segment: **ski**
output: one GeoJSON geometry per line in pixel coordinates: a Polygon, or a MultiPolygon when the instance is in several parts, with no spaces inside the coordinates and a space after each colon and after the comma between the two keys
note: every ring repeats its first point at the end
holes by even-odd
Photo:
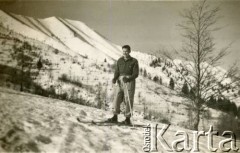
{"type": "Polygon", "coordinates": [[[77,118],[77,121],[81,123],[83,123],[95,125],[106,125],[104,124],[112,125],[116,125],[119,123],[111,123],[104,120],[102,121],[88,120],[82,120],[79,118],[77,118]]]}
{"type": "Polygon", "coordinates": [[[145,127],[148,125],[141,124],[127,125],[120,122],[114,123],[105,121],[101,121],[87,120],[82,120],[79,118],[77,118],[77,121],[81,123],[89,124],[99,126],[120,126],[127,127],[136,128],[134,127],[139,128],[139,127],[141,128],[145,127]]]}

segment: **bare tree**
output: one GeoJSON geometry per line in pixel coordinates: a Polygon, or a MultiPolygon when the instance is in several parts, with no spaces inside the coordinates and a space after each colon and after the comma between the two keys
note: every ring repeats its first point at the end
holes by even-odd
{"type": "MultiPolygon", "coordinates": [[[[183,18],[183,22],[178,25],[183,31],[182,35],[184,39],[183,43],[183,47],[180,51],[176,49],[174,54],[183,59],[181,64],[173,62],[174,65],[178,71],[184,71],[189,74],[185,76],[185,73],[181,73],[184,82],[186,82],[190,88],[192,94],[193,95],[189,96],[191,103],[191,108],[193,112],[193,117],[191,123],[191,128],[197,131],[199,123],[201,112],[204,110],[206,101],[209,100],[210,96],[220,97],[225,96],[221,93],[223,93],[225,89],[222,84],[225,79],[231,78],[231,83],[227,84],[233,87],[237,87],[237,83],[239,86],[239,76],[236,71],[237,69],[236,64],[231,67],[228,71],[219,70],[216,67],[219,63],[228,53],[229,45],[226,47],[219,50],[215,48],[214,38],[212,35],[212,33],[220,28],[215,27],[217,22],[219,18],[218,11],[219,13],[219,7],[212,7],[205,0],[198,2],[194,3],[191,8],[185,10],[180,14],[183,18]]],[[[174,58],[170,53],[164,52],[165,56],[173,60],[174,58]]]]}

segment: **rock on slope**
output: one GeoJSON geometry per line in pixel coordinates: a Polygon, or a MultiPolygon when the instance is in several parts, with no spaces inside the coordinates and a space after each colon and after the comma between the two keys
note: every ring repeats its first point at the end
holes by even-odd
{"type": "MultiPolygon", "coordinates": [[[[122,152],[142,152],[143,140],[143,128],[131,129],[129,127],[107,126],[93,126],[86,124],[77,122],[76,117],[88,120],[94,119],[96,120],[109,117],[110,113],[105,111],[58,100],[19,92],[3,88],[0,88],[0,117],[1,121],[0,130],[0,152],[23,152],[27,151],[36,152],[47,152],[51,153],[58,152],[115,152],[113,153],[122,152]]],[[[174,126],[171,126],[164,136],[167,141],[171,142],[176,138],[175,134],[176,130],[183,130],[190,133],[191,131],[174,126]]],[[[209,152],[206,142],[207,138],[203,136],[200,140],[200,152],[209,152]]],[[[142,120],[139,118],[135,118],[135,122],[143,124],[147,124],[147,121],[142,120]]],[[[217,147],[217,143],[223,138],[219,137],[214,137],[214,146],[217,147]]],[[[158,151],[166,152],[159,144],[158,151]]],[[[159,128],[163,126],[163,124],[159,124],[159,128]]],[[[240,146],[240,142],[237,142],[237,146],[240,146]]]]}

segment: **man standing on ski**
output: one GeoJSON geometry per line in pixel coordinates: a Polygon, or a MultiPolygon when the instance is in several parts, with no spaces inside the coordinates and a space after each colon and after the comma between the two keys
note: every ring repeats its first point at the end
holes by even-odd
{"type": "Polygon", "coordinates": [[[123,56],[118,59],[117,64],[115,70],[114,77],[112,81],[113,85],[117,82],[118,85],[116,90],[116,94],[114,98],[114,112],[113,110],[114,115],[113,117],[108,119],[108,122],[117,123],[118,121],[118,115],[120,112],[120,105],[124,100],[126,105],[125,115],[126,119],[122,122],[120,122],[127,125],[131,125],[131,123],[130,118],[132,113],[131,110],[133,109],[133,105],[135,89],[135,79],[138,77],[139,73],[139,67],[137,59],[134,58],[130,56],[131,49],[129,45],[124,45],[123,47],[122,45],[123,56]]]}

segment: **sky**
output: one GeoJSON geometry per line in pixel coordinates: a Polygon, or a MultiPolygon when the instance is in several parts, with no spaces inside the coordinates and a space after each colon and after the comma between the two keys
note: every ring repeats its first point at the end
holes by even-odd
{"type": "MultiPolygon", "coordinates": [[[[182,42],[181,31],[176,25],[182,21],[180,14],[180,12],[192,6],[193,1],[186,1],[182,0],[178,1],[143,1],[127,1],[103,0],[99,1],[89,0],[88,1],[74,0],[67,1],[61,0],[40,1],[34,0],[12,0],[10,1],[0,0],[0,9],[18,14],[40,18],[45,18],[54,16],[81,21],[85,23],[91,28],[95,30],[109,40],[116,44],[121,45],[129,44],[132,48],[134,50],[151,53],[155,53],[159,50],[168,49],[168,50],[181,48],[182,42]]],[[[222,29],[214,33],[214,36],[217,50],[232,43],[231,48],[228,50],[232,53],[226,57],[221,64],[225,68],[235,60],[240,60],[240,1],[235,1],[227,0],[225,1],[210,1],[209,3],[213,6],[220,6],[220,10],[219,14],[221,17],[217,23],[217,26],[222,27],[222,29]]]]}

